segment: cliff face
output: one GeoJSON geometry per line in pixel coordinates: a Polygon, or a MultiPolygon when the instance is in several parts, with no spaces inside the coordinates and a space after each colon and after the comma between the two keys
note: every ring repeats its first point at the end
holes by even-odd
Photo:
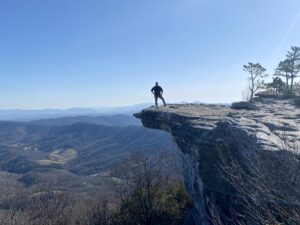
{"type": "Polygon", "coordinates": [[[276,154],[283,149],[291,149],[296,150],[300,139],[298,129],[300,121],[300,111],[291,100],[283,100],[265,99],[256,103],[256,110],[236,110],[224,106],[197,104],[173,105],[157,108],[153,107],[146,109],[139,113],[135,114],[135,117],[140,118],[145,127],[163,130],[171,133],[178,146],[178,152],[179,156],[182,160],[183,174],[187,190],[190,194],[195,204],[196,209],[195,224],[209,224],[206,207],[210,198],[213,197],[222,204],[226,212],[226,204],[230,204],[230,195],[233,195],[232,191],[224,181],[218,171],[218,166],[220,162],[220,155],[230,153],[235,160],[242,160],[243,156],[248,156],[254,153],[261,153],[276,154]]]}

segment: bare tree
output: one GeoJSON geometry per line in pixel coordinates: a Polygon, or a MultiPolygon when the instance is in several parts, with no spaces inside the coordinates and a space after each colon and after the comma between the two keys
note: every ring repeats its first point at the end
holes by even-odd
{"type": "Polygon", "coordinates": [[[25,197],[25,190],[22,184],[18,182],[14,179],[12,174],[5,173],[1,173],[0,176],[0,191],[1,189],[0,196],[0,224],[13,225],[18,224],[23,225],[27,225],[26,217],[22,210],[22,204],[25,197]]]}
{"type": "MultiPolygon", "coordinates": [[[[124,215],[128,214],[131,219],[129,220],[135,219],[135,221],[131,221],[132,223],[137,224],[154,225],[156,223],[156,219],[160,214],[162,210],[161,208],[160,201],[162,194],[160,188],[163,182],[162,177],[162,168],[161,157],[154,162],[141,155],[135,155],[135,157],[130,159],[129,164],[129,170],[126,175],[128,175],[126,179],[127,183],[125,188],[128,189],[121,195],[123,206],[121,209],[124,215]]],[[[130,221],[125,218],[124,222],[129,223],[130,221]]]]}
{"type": "Polygon", "coordinates": [[[248,65],[244,65],[243,67],[245,72],[246,70],[249,74],[249,78],[248,76],[249,82],[250,100],[248,100],[252,103],[255,92],[264,86],[263,78],[264,78],[268,75],[266,74],[265,73],[266,70],[261,64],[257,63],[253,63],[249,62],[248,65]]]}
{"type": "Polygon", "coordinates": [[[90,199],[92,198],[73,201],[71,205],[70,203],[65,212],[65,220],[63,224],[74,225],[112,225],[112,218],[114,210],[110,208],[107,200],[101,197],[100,198],[96,197],[92,199],[90,199]]]}
{"type": "Polygon", "coordinates": [[[168,224],[170,225],[181,224],[185,212],[192,204],[184,189],[182,183],[177,182],[178,176],[173,174],[179,171],[173,169],[172,174],[167,169],[170,165],[170,160],[173,160],[163,154],[159,154],[151,157],[146,157],[140,154],[132,157],[121,166],[121,171],[125,175],[122,179],[126,181],[120,188],[121,204],[117,224],[127,225],[131,224],[150,225],[168,224]]]}
{"type": "Polygon", "coordinates": [[[46,186],[42,185],[35,189],[33,193],[29,197],[29,205],[27,211],[29,218],[31,224],[36,225],[42,224],[47,225],[58,225],[62,224],[63,218],[63,213],[69,201],[67,193],[53,184],[50,186],[46,186]]]}
{"type": "Polygon", "coordinates": [[[250,156],[244,156],[238,159],[231,155],[230,151],[221,151],[220,158],[219,170],[225,181],[229,183],[232,187],[232,192],[230,208],[230,213],[227,215],[222,215],[223,211],[220,211],[220,207],[211,202],[209,206],[213,223],[217,225],[223,224],[244,225],[257,225],[276,224],[295,225],[300,224],[300,173],[299,175],[300,163],[299,156],[293,152],[284,149],[277,152],[270,152],[266,151],[260,154],[255,153],[250,156]]]}

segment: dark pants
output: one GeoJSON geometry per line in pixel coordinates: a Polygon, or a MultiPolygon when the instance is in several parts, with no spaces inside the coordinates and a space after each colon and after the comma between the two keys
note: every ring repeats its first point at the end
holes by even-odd
{"type": "Polygon", "coordinates": [[[158,106],[158,101],[157,103],[158,99],[158,98],[162,100],[165,107],[166,105],[166,103],[163,97],[161,96],[163,95],[154,95],[155,99],[155,105],[158,106]]]}

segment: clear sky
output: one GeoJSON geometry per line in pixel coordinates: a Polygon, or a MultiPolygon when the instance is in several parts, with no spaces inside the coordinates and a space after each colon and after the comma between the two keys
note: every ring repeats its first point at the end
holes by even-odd
{"type": "Polygon", "coordinates": [[[150,90],[156,80],[164,87],[167,101],[178,101],[229,102],[241,99],[241,93],[245,86],[246,75],[241,66],[249,61],[260,62],[272,74],[275,66],[284,56],[291,45],[300,46],[300,0],[295,0],[0,0],[0,109],[29,108],[51,108],[120,106],[153,101],[150,90]]]}

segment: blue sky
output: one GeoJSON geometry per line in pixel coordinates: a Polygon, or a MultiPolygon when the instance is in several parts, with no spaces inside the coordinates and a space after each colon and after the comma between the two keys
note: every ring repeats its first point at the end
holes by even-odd
{"type": "Polygon", "coordinates": [[[271,74],[278,61],[282,59],[291,45],[300,46],[300,0],[143,0],[0,0],[0,108],[53,108],[119,106],[153,101],[150,90],[156,80],[164,87],[167,101],[178,101],[229,102],[240,99],[242,91],[246,86],[246,75],[241,66],[249,61],[260,62],[271,74]]]}

